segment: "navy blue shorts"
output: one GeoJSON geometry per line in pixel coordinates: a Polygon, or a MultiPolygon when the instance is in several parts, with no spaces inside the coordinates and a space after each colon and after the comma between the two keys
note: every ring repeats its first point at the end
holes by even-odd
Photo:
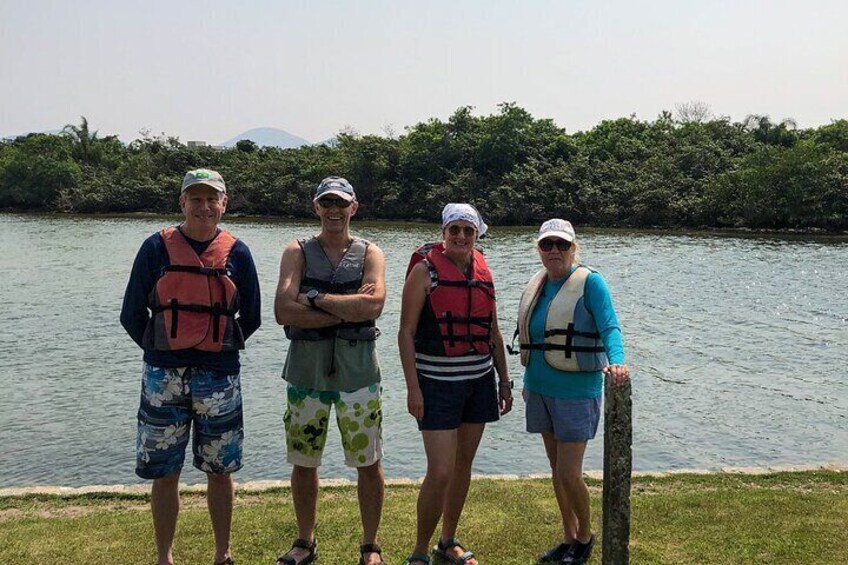
{"type": "Polygon", "coordinates": [[[448,430],[457,429],[463,423],[485,423],[497,421],[499,416],[498,393],[494,370],[484,376],[473,379],[453,381],[419,377],[419,383],[422,393],[424,405],[424,417],[418,423],[419,430],[448,430]]]}

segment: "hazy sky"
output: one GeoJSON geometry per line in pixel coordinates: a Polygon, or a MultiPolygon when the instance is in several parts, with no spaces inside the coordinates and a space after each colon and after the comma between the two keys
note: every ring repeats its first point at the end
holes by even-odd
{"type": "Polygon", "coordinates": [[[387,125],[397,131],[431,117],[446,119],[458,106],[473,105],[477,113],[490,114],[501,101],[514,101],[537,117],[551,118],[571,132],[591,127],[603,119],[632,115],[653,120],[662,109],[673,110],[678,103],[696,100],[708,103],[715,114],[740,120],[750,113],[768,114],[775,120],[792,117],[804,128],[848,117],[848,4],[845,0],[767,1],[495,1],[196,1],[81,1],[0,0],[0,137],[59,128],[85,114],[93,128],[131,141],[143,127],[187,140],[219,142],[256,126],[276,127],[318,142],[349,126],[363,133],[382,133],[387,125]]]}

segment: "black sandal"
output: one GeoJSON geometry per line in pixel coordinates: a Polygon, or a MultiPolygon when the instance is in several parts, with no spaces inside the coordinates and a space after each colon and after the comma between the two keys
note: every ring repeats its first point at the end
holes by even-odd
{"type": "Polygon", "coordinates": [[[293,557],[287,554],[279,556],[275,564],[276,565],[306,565],[317,561],[319,556],[317,552],[317,539],[313,538],[312,542],[306,540],[298,537],[293,543],[291,549],[299,548],[304,549],[309,551],[308,555],[303,558],[302,560],[298,561],[293,557]]]}
{"type": "Polygon", "coordinates": [[[436,547],[431,550],[431,555],[443,562],[446,562],[451,565],[467,565],[470,559],[475,557],[473,552],[465,550],[458,538],[452,538],[445,541],[439,540],[436,547]],[[449,551],[454,548],[458,548],[463,551],[463,555],[455,555],[449,551]]]}
{"type": "Polygon", "coordinates": [[[369,544],[364,544],[360,545],[360,556],[359,565],[366,565],[364,555],[367,553],[376,553],[380,556],[380,560],[377,565],[387,565],[382,559],[382,551],[379,545],[375,543],[371,543],[369,544]]]}
{"type": "Polygon", "coordinates": [[[567,542],[563,542],[540,555],[537,561],[537,565],[541,565],[551,563],[560,563],[571,547],[571,543],[567,542]]]}

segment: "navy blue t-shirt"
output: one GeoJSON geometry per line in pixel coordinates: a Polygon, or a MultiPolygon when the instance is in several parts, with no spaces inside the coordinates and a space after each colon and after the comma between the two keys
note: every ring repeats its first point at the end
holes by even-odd
{"type": "MultiPolygon", "coordinates": [[[[140,347],[151,313],[148,307],[148,298],[165,266],[170,264],[162,236],[157,232],[144,241],[135,259],[124,297],[120,319],[122,325],[130,336],[140,347]]],[[[261,321],[260,290],[255,264],[246,244],[238,239],[232,248],[227,265],[239,294],[239,308],[236,320],[239,325],[245,340],[259,328],[261,321]]],[[[145,350],[143,360],[151,366],[170,368],[189,366],[229,374],[237,373],[240,368],[239,351],[211,352],[190,349],[175,351],[161,351],[145,350]]],[[[190,239],[181,231],[189,244],[198,255],[202,254],[213,240],[201,242],[190,239]]]]}

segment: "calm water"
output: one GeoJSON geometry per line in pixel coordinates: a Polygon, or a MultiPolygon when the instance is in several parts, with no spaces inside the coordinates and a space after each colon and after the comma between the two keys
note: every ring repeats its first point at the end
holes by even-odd
{"type": "MultiPolygon", "coordinates": [[[[634,466],[640,470],[759,465],[813,464],[848,461],[848,377],[848,240],[785,239],[595,232],[582,235],[584,261],[602,271],[609,283],[624,330],[629,362],[634,369],[634,466]]],[[[93,219],[2,215],[0,225],[4,251],[0,258],[2,319],[0,327],[0,447],[0,487],[42,484],[68,485],[134,483],[135,431],[141,353],[118,324],[119,308],[132,260],[142,240],[171,219],[93,219]]],[[[237,474],[240,481],[288,478],[283,431],[284,387],[280,374],[287,347],[281,328],[274,323],[272,308],[280,253],[288,240],[315,232],[314,223],[232,221],[227,225],[251,247],[259,270],[263,295],[263,326],[249,341],[243,356],[243,383],[246,420],[245,467],[237,474]]],[[[436,227],[413,224],[359,225],[356,233],[380,245],[386,253],[389,296],[380,324],[384,334],[378,344],[384,373],[386,472],[389,477],[421,477],[426,469],[420,437],[405,409],[405,388],[395,344],[403,273],[411,249],[437,236],[436,227]]],[[[532,229],[495,229],[483,245],[498,284],[501,327],[511,334],[520,291],[538,264],[532,249],[532,229]]],[[[515,411],[487,429],[475,466],[475,473],[530,473],[546,471],[541,439],[523,432],[523,404],[517,401],[515,411]]],[[[353,479],[355,475],[344,466],[337,431],[332,430],[321,475],[353,479]]],[[[600,469],[602,445],[600,434],[587,450],[586,469],[600,469]]],[[[187,466],[184,481],[201,483],[203,475],[187,466]]],[[[516,358],[509,359],[514,377],[522,375],[516,358]]]]}

